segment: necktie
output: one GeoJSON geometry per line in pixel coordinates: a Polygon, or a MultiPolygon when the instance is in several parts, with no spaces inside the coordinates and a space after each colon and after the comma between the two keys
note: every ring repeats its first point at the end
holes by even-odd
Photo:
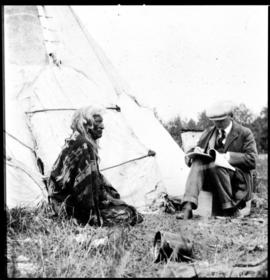
{"type": "Polygon", "coordinates": [[[221,135],[218,139],[217,142],[216,149],[223,148],[224,146],[224,144],[222,143],[226,136],[226,133],[224,129],[219,130],[221,131],[221,135]]]}

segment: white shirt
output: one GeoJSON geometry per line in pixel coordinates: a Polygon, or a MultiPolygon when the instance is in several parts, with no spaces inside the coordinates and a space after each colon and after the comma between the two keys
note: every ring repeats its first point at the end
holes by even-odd
{"type": "MultiPolygon", "coordinates": [[[[227,137],[230,132],[232,128],[232,121],[230,121],[229,125],[224,129],[225,131],[225,137],[222,142],[224,144],[225,144],[227,137]]],[[[220,128],[218,131],[219,135],[220,138],[222,134],[221,129],[220,128]]]]}
{"type": "MultiPolygon", "coordinates": [[[[230,132],[232,128],[232,121],[230,121],[230,124],[224,129],[225,131],[225,137],[223,141],[221,142],[224,144],[225,144],[227,137],[230,132]]],[[[229,162],[230,160],[230,152],[226,152],[224,155],[226,160],[229,162]]],[[[222,133],[221,134],[221,129],[218,130],[219,133],[219,137],[221,137],[222,133]]]]}

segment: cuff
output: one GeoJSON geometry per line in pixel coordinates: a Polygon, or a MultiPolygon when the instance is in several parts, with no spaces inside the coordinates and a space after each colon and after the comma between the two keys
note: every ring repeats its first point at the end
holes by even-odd
{"type": "Polygon", "coordinates": [[[182,202],[182,205],[184,205],[184,203],[189,202],[193,203],[192,204],[192,208],[193,210],[197,209],[198,205],[198,198],[188,195],[184,195],[182,202]]]}

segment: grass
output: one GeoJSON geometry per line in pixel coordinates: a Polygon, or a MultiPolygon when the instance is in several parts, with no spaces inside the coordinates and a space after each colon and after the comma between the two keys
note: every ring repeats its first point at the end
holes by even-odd
{"type": "Polygon", "coordinates": [[[7,212],[8,221],[7,226],[7,277],[32,277],[36,278],[75,277],[86,278],[102,277],[106,278],[123,277],[187,277],[195,276],[200,277],[227,277],[231,276],[252,277],[265,277],[269,274],[266,267],[258,269],[256,265],[240,269],[233,265],[241,263],[247,263],[251,265],[265,258],[267,251],[268,238],[267,234],[268,208],[268,196],[267,157],[260,156],[258,166],[258,183],[255,193],[250,216],[239,220],[223,219],[212,218],[207,220],[197,218],[189,221],[176,220],[175,215],[167,214],[147,214],[143,223],[132,227],[97,228],[88,226],[79,226],[72,219],[64,220],[60,218],[51,218],[51,212],[46,204],[41,204],[35,209],[17,208],[7,212]],[[190,263],[177,263],[173,262],[153,264],[154,258],[152,248],[154,235],[157,230],[164,232],[169,231],[175,233],[181,232],[183,236],[188,237],[193,243],[193,255],[194,261],[190,263]]]}

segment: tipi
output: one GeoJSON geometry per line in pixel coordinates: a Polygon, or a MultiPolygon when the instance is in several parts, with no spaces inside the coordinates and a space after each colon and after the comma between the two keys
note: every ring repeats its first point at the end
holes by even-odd
{"type": "Polygon", "coordinates": [[[127,92],[127,88],[103,52],[86,30],[70,6],[4,6],[5,96],[5,103],[6,185],[6,205],[11,208],[17,206],[33,206],[42,200],[46,200],[46,191],[45,180],[66,139],[71,134],[70,123],[74,110],[83,106],[98,103],[107,108],[104,118],[105,130],[100,142],[100,167],[103,173],[119,192],[125,201],[139,208],[147,205],[147,193],[163,190],[172,195],[182,195],[188,170],[184,162],[184,153],[178,146],[156,118],[151,110],[143,107],[127,92]],[[148,155],[149,150],[155,151],[155,156],[148,155]]]}

